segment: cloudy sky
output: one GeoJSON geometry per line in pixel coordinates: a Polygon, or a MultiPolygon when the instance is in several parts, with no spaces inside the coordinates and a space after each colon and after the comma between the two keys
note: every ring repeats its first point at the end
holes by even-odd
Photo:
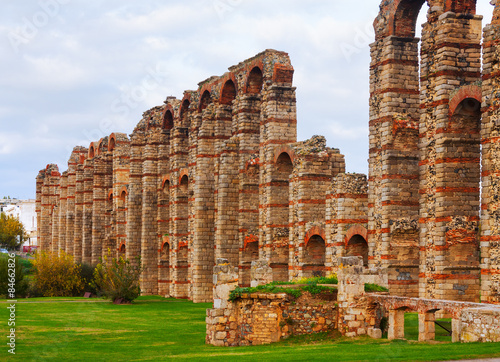
{"type": "MultiPolygon", "coordinates": [[[[373,39],[372,23],[378,11],[379,0],[342,1],[338,0],[184,0],[105,0],[18,0],[3,3],[0,18],[0,189],[0,197],[34,198],[36,174],[49,163],[57,163],[64,172],[72,148],[77,145],[88,146],[90,142],[114,132],[131,133],[144,111],[163,102],[170,95],[182,98],[184,90],[197,88],[197,83],[213,75],[222,75],[231,66],[269,48],[289,52],[295,71],[294,83],[297,87],[298,111],[298,140],[305,140],[316,134],[326,135],[328,146],[338,148],[345,154],[348,172],[367,172],[368,142],[368,89],[369,45],[373,39]]],[[[486,0],[478,3],[478,13],[485,15],[484,24],[490,22],[492,7],[486,0]]]]}

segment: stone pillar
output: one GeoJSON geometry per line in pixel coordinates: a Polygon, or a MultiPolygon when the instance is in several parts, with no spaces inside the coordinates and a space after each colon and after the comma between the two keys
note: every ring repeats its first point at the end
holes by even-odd
{"type": "Polygon", "coordinates": [[[497,197],[500,193],[500,139],[498,135],[500,131],[500,105],[499,98],[500,76],[500,46],[497,39],[500,35],[500,2],[496,2],[492,23],[484,27],[483,44],[483,80],[482,84],[483,108],[481,130],[482,158],[482,189],[481,212],[481,237],[480,241],[481,253],[481,302],[500,303],[500,201],[497,197]]]}
{"type": "Polygon", "coordinates": [[[67,200],[66,239],[67,237],[66,245],[66,249],[67,253],[75,256],[75,231],[74,227],[75,223],[75,218],[76,182],[76,172],[78,163],[80,159],[80,155],[82,155],[89,151],[85,148],[81,147],[75,147],[73,150],[69,160],[68,161],[68,168],[67,173],[68,177],[67,186],[67,200]]]}
{"type": "Polygon", "coordinates": [[[215,168],[214,161],[217,156],[216,151],[217,142],[216,124],[221,115],[221,111],[216,104],[211,104],[201,111],[201,123],[197,139],[196,166],[194,170],[193,198],[189,197],[189,215],[191,219],[189,223],[189,229],[192,236],[191,257],[190,262],[191,296],[194,302],[206,302],[212,300],[211,271],[214,263],[215,218],[215,168]]]}
{"type": "Polygon", "coordinates": [[[259,258],[259,210],[259,171],[260,167],[259,150],[259,136],[262,99],[259,94],[241,94],[233,103],[233,126],[233,133],[238,136],[239,172],[239,194],[238,219],[239,268],[240,272],[239,281],[241,286],[250,286],[250,275],[251,262],[259,258]]]}
{"type": "MultiPolygon", "coordinates": [[[[419,252],[418,233],[409,236],[405,244],[399,244],[393,240],[390,230],[391,223],[401,219],[418,220],[419,204],[418,190],[419,174],[418,164],[419,160],[418,135],[420,112],[419,103],[418,54],[418,40],[412,36],[401,37],[392,35],[384,36],[377,34],[376,42],[371,45],[370,83],[369,161],[368,242],[371,266],[377,266],[386,268],[397,267],[400,261],[399,254],[405,255],[405,260],[414,268],[405,270],[410,276],[406,292],[417,297],[419,252]]],[[[390,287],[398,285],[397,276],[393,275],[390,287]]]]}
{"type": "Polygon", "coordinates": [[[216,264],[213,268],[213,293],[214,309],[224,309],[230,307],[231,303],[228,301],[230,293],[233,290],[238,286],[238,268],[231,265],[227,259],[217,258],[216,264]]]}
{"type": "Polygon", "coordinates": [[[158,146],[161,139],[161,131],[157,128],[152,128],[147,132],[146,141],[142,157],[143,161],[142,170],[142,220],[141,253],[142,271],[140,280],[141,286],[141,293],[144,295],[154,295],[158,294],[158,250],[157,240],[158,234],[157,230],[158,226],[157,217],[158,207],[157,186],[159,177],[158,174],[158,146]]]}
{"type": "Polygon", "coordinates": [[[127,205],[126,244],[126,258],[130,261],[132,265],[137,265],[138,261],[137,258],[141,253],[142,208],[142,179],[143,173],[142,169],[143,163],[143,150],[145,143],[145,136],[144,131],[137,128],[131,136],[130,151],[130,169],[127,205]]]}
{"type": "Polygon", "coordinates": [[[76,166],[75,185],[75,212],[73,229],[74,231],[74,259],[76,263],[82,263],[82,256],[83,220],[84,187],[84,167],[83,165],[84,157],[82,154],[76,166]]]}
{"type": "Polygon", "coordinates": [[[423,313],[419,313],[419,342],[427,341],[431,341],[435,339],[435,322],[436,318],[434,312],[425,312],[423,313]]]}
{"type": "Polygon", "coordinates": [[[59,236],[59,241],[58,252],[67,252],[66,247],[67,242],[66,237],[66,230],[67,208],[67,198],[68,176],[68,172],[66,171],[62,173],[61,179],[59,209],[59,228],[58,232],[59,236]]]}
{"type": "Polygon", "coordinates": [[[404,339],[404,322],[405,310],[389,310],[388,331],[388,340],[400,339],[404,339]]]}
{"type": "Polygon", "coordinates": [[[421,152],[420,169],[420,227],[421,253],[420,272],[421,278],[420,297],[452,300],[479,301],[479,254],[478,235],[480,163],[480,95],[474,98],[474,85],[481,81],[481,16],[476,16],[470,8],[462,11],[444,8],[443,14],[429,14],[428,22],[423,26],[421,53],[421,96],[420,145],[421,152]]]}
{"type": "Polygon", "coordinates": [[[275,160],[275,152],[278,146],[295,142],[297,137],[296,128],[296,105],[295,88],[291,86],[291,78],[288,85],[271,85],[264,89],[260,132],[261,138],[260,158],[261,162],[260,177],[260,186],[261,190],[260,205],[261,210],[260,219],[260,234],[259,238],[263,243],[263,254],[270,264],[274,272],[274,280],[285,281],[289,279],[288,271],[289,263],[289,252],[288,247],[290,235],[290,178],[293,168],[292,156],[285,153],[275,160]]]}
{"type": "Polygon", "coordinates": [[[172,277],[173,287],[171,291],[172,296],[178,298],[187,298],[189,289],[188,266],[189,225],[189,210],[190,176],[187,169],[188,163],[188,130],[185,128],[172,128],[170,159],[171,165],[171,177],[170,182],[172,202],[171,209],[172,227],[171,249],[172,277]]]}
{"type": "MultiPolygon", "coordinates": [[[[126,247],[127,234],[128,196],[130,168],[130,142],[126,134],[114,133],[110,135],[110,143],[113,154],[112,174],[113,194],[113,206],[114,224],[112,230],[114,226],[114,237],[115,243],[114,248],[118,256],[120,247],[126,247]]],[[[125,257],[126,253],[122,256],[125,257]]]]}
{"type": "MultiPolygon", "coordinates": [[[[103,246],[105,239],[105,230],[107,194],[107,186],[105,182],[107,171],[107,162],[106,157],[103,153],[103,149],[99,155],[95,157],[94,162],[93,184],[92,217],[92,240],[91,261],[91,265],[97,265],[100,261],[103,253],[103,246]]],[[[107,141],[105,145],[107,148],[107,141]]]]}
{"type": "Polygon", "coordinates": [[[271,283],[273,280],[273,271],[269,264],[267,260],[257,260],[251,262],[251,271],[250,276],[251,280],[250,287],[256,287],[260,285],[265,285],[271,283]]]}
{"type": "Polygon", "coordinates": [[[158,184],[157,195],[158,193],[158,211],[157,209],[158,228],[158,294],[164,296],[170,296],[171,278],[170,261],[171,251],[170,247],[171,243],[170,238],[171,232],[170,227],[171,223],[170,202],[170,182],[169,178],[170,162],[169,154],[170,148],[170,130],[163,130],[163,137],[158,149],[158,174],[162,180],[158,184]]]}
{"type": "Polygon", "coordinates": [[[83,204],[82,227],[82,262],[90,265],[93,263],[92,256],[92,230],[93,196],[94,174],[94,155],[88,157],[84,162],[83,169],[84,167],[83,176],[83,204]]]}

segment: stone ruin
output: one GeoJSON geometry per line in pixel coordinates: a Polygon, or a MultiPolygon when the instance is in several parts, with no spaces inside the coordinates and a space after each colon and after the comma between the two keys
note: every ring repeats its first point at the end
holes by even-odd
{"type": "Polygon", "coordinates": [[[268,280],[282,281],[338,272],[342,256],[361,256],[365,267],[387,270],[387,284],[392,296],[493,303],[500,303],[500,40],[500,3],[495,5],[492,22],[482,29],[482,17],[476,14],[475,0],[428,0],[429,9],[421,40],[415,37],[416,20],[425,0],[384,0],[374,24],[376,37],[371,45],[369,139],[369,176],[345,173],[344,157],[338,150],[327,147],[323,136],[297,143],[294,71],[287,53],[269,50],[230,68],[228,73],[202,81],[196,91],[186,91],[182,99],[168,97],[164,104],[147,111],[130,136],[118,132],[74,150],[62,175],[56,165],[48,165],[37,177],[38,234],[41,250],[64,251],[74,255],[76,262],[95,264],[106,251],[132,259],[140,254],[144,270],[141,277],[142,293],[166,295],[201,302],[213,301],[213,268],[219,258],[238,268],[238,285],[250,286],[252,263],[259,260],[268,264],[268,280]]]}

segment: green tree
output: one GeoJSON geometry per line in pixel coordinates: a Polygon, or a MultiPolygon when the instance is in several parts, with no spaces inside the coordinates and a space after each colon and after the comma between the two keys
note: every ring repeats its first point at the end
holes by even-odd
{"type": "Polygon", "coordinates": [[[28,239],[28,236],[25,229],[23,224],[16,218],[12,216],[8,216],[4,213],[0,213],[0,245],[9,249],[15,249],[28,239]]]}

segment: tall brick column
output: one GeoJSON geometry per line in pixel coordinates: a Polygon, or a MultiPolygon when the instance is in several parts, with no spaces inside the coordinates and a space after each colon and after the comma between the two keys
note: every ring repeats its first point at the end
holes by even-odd
{"type": "Polygon", "coordinates": [[[67,208],[67,199],[68,177],[68,172],[64,171],[62,174],[61,179],[59,205],[59,228],[58,232],[59,236],[59,243],[58,250],[59,254],[62,251],[67,252],[67,244],[68,242],[66,238],[66,230],[67,208]]]}
{"type": "Polygon", "coordinates": [[[421,151],[420,172],[420,208],[421,272],[420,297],[456,300],[477,301],[479,292],[479,251],[478,240],[480,161],[480,137],[479,132],[481,95],[474,97],[473,85],[480,81],[481,17],[475,15],[475,1],[447,4],[443,13],[429,13],[428,22],[424,25],[421,52],[421,96],[420,147],[421,151]]]}
{"type": "Polygon", "coordinates": [[[500,4],[497,0],[494,11],[492,22],[484,28],[483,43],[483,80],[482,84],[483,98],[483,107],[481,131],[482,157],[481,244],[481,301],[491,303],[500,303],[500,200],[498,196],[500,192],[500,103],[499,99],[500,79],[500,4]]]}
{"type": "Polygon", "coordinates": [[[291,86],[291,78],[288,85],[272,85],[263,91],[263,110],[260,133],[261,137],[260,153],[261,167],[260,187],[262,191],[260,204],[261,212],[261,239],[264,243],[263,247],[265,256],[273,270],[274,280],[288,280],[288,266],[289,222],[289,183],[293,168],[293,161],[285,152],[275,160],[275,150],[277,146],[295,142],[296,138],[296,107],[295,88],[291,86]]]}
{"type": "Polygon", "coordinates": [[[67,253],[75,256],[75,230],[74,228],[76,215],[75,212],[76,188],[76,170],[80,159],[80,155],[86,154],[89,151],[83,147],[75,147],[68,161],[68,168],[67,172],[68,176],[67,189],[67,202],[66,239],[67,237],[66,248],[67,253]]]}
{"type": "Polygon", "coordinates": [[[85,155],[80,155],[80,158],[76,166],[75,185],[75,205],[74,230],[74,259],[76,263],[81,263],[83,260],[83,251],[82,247],[83,233],[83,217],[84,195],[84,167],[83,163],[85,159],[85,155]]]}
{"type": "Polygon", "coordinates": [[[376,42],[371,45],[370,83],[369,190],[368,240],[370,253],[369,257],[371,265],[389,268],[391,290],[398,287],[401,281],[400,275],[405,275],[409,295],[418,296],[418,232],[409,235],[406,244],[393,243],[390,226],[398,220],[417,220],[419,209],[418,194],[419,172],[418,127],[420,115],[419,106],[418,55],[418,39],[411,33],[404,36],[377,34],[376,42]],[[406,260],[405,265],[400,266],[399,260],[406,260]]]}
{"type": "Polygon", "coordinates": [[[91,264],[96,265],[100,262],[103,251],[103,245],[105,242],[105,225],[106,217],[105,217],[108,192],[108,188],[106,184],[106,176],[108,172],[108,164],[106,155],[108,143],[108,138],[106,137],[100,140],[96,147],[96,152],[97,154],[94,159],[93,177],[92,214],[92,249],[91,264]]]}
{"type": "Polygon", "coordinates": [[[259,259],[259,167],[260,117],[262,102],[262,98],[261,94],[251,94],[240,94],[233,103],[233,108],[236,113],[233,117],[237,122],[234,133],[238,135],[239,143],[238,147],[239,159],[239,199],[238,216],[239,220],[238,224],[239,240],[239,283],[243,286],[250,286],[250,274],[251,262],[259,259]]]}
{"type": "Polygon", "coordinates": [[[112,151],[113,165],[112,163],[113,175],[112,179],[113,189],[113,209],[112,213],[114,217],[114,222],[111,227],[114,231],[114,237],[115,243],[114,248],[118,251],[121,246],[126,244],[127,236],[127,209],[128,191],[130,168],[130,142],[128,138],[125,134],[117,133],[112,133],[110,137],[109,147],[112,151]]]}
{"type": "Polygon", "coordinates": [[[171,178],[170,182],[172,202],[171,208],[172,222],[171,254],[173,287],[171,291],[172,296],[179,298],[187,298],[190,280],[188,278],[188,257],[189,235],[188,223],[189,221],[189,205],[190,179],[187,167],[188,163],[188,130],[185,128],[177,127],[172,130],[170,159],[171,161],[171,178]]]}
{"type": "Polygon", "coordinates": [[[154,119],[150,121],[146,137],[147,142],[144,148],[142,173],[142,183],[143,187],[142,194],[142,224],[141,247],[141,260],[143,269],[141,275],[141,293],[144,295],[154,295],[158,294],[158,277],[157,273],[158,267],[158,256],[157,231],[158,225],[157,218],[158,207],[157,186],[159,177],[158,174],[158,147],[161,140],[161,130],[157,124],[153,125],[154,119]]]}
{"type": "Polygon", "coordinates": [[[83,178],[83,200],[82,223],[82,262],[90,265],[93,263],[92,256],[92,229],[93,197],[94,175],[94,163],[95,161],[94,156],[93,143],[89,148],[89,157],[84,162],[83,169],[84,167],[83,178]]]}
{"type": "Polygon", "coordinates": [[[142,151],[145,144],[145,136],[144,131],[145,127],[142,123],[140,128],[136,128],[131,136],[130,143],[130,167],[127,209],[126,242],[126,257],[133,265],[137,265],[137,258],[141,253],[142,210],[142,178],[143,174],[142,170],[143,158],[142,151]]]}

